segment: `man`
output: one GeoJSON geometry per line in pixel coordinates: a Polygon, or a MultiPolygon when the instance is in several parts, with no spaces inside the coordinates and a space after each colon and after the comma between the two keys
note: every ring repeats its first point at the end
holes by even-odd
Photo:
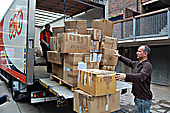
{"type": "Polygon", "coordinates": [[[47,51],[51,50],[50,49],[50,37],[52,36],[52,32],[50,30],[50,26],[51,25],[47,24],[46,23],[45,28],[40,34],[40,44],[42,48],[44,58],[45,58],[47,65],[47,72],[51,73],[52,71],[52,66],[51,62],[48,62],[47,55],[47,51]]]}
{"type": "Polygon", "coordinates": [[[139,61],[133,61],[125,57],[120,55],[116,50],[115,52],[117,53],[112,56],[116,56],[120,58],[118,59],[123,62],[125,64],[130,67],[134,70],[134,72],[133,74],[129,74],[117,73],[117,77],[116,78],[118,81],[121,80],[125,79],[126,82],[132,82],[132,92],[135,97],[134,102],[135,100],[135,112],[138,113],[150,113],[150,109],[152,102],[152,93],[150,89],[151,76],[152,72],[152,66],[150,62],[148,60],[148,56],[150,53],[150,49],[148,46],[144,45],[143,45],[139,47],[137,53],[136,51],[137,57],[139,61]]]}

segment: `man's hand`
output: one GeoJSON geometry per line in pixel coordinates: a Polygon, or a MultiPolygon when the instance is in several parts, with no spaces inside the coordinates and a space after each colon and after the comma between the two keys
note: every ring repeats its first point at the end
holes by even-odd
{"type": "Polygon", "coordinates": [[[47,48],[50,46],[48,45],[50,44],[46,43],[47,48]]]}
{"type": "Polygon", "coordinates": [[[122,73],[116,73],[116,79],[117,81],[124,80],[126,78],[126,74],[122,73]]]}
{"type": "Polygon", "coordinates": [[[121,56],[116,49],[115,51],[114,49],[115,54],[113,54],[113,56],[120,57],[121,56]]]}

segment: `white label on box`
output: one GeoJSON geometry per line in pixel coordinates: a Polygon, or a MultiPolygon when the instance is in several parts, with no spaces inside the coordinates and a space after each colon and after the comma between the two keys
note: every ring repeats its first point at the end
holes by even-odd
{"type": "Polygon", "coordinates": [[[84,85],[87,85],[87,74],[85,72],[84,77],[84,85]]]}
{"type": "Polygon", "coordinates": [[[87,69],[87,63],[82,62],[78,62],[78,69],[87,69]]]}
{"type": "Polygon", "coordinates": [[[97,62],[97,53],[93,53],[93,62],[97,62]]]}
{"type": "Polygon", "coordinates": [[[66,70],[71,72],[71,69],[66,67],[63,67],[64,71],[66,70]]]}
{"type": "Polygon", "coordinates": [[[92,56],[93,53],[90,53],[90,61],[93,61],[92,56]]]}
{"type": "Polygon", "coordinates": [[[106,110],[104,111],[108,111],[109,103],[109,95],[107,95],[107,99],[106,110]]]}
{"type": "Polygon", "coordinates": [[[91,86],[91,76],[89,74],[89,86],[91,86]]]}
{"type": "Polygon", "coordinates": [[[79,106],[79,113],[82,113],[82,109],[81,108],[83,107],[79,106]]]}
{"type": "Polygon", "coordinates": [[[97,62],[101,62],[102,54],[98,54],[97,57],[97,62]]]}

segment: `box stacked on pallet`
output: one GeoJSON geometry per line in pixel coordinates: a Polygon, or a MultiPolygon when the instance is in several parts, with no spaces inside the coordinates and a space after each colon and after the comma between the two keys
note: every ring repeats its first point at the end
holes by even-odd
{"type": "Polygon", "coordinates": [[[104,19],[94,20],[92,24],[92,28],[87,29],[87,24],[86,20],[82,20],[70,21],[65,22],[65,29],[54,28],[56,34],[51,39],[52,44],[50,45],[53,46],[53,51],[48,52],[48,59],[52,64],[52,69],[53,67],[52,73],[60,79],[69,85],[73,86],[73,87],[77,86],[80,90],[76,90],[74,93],[74,110],[77,112],[87,113],[102,112],[111,112],[120,109],[120,91],[116,90],[116,78],[115,80],[116,73],[114,70],[118,59],[115,57],[113,57],[114,52],[117,48],[117,39],[113,38],[113,23],[107,20],[104,19]],[[63,30],[67,32],[59,32],[63,30]],[[111,71],[105,71],[109,69],[111,71]]]}
{"type": "Polygon", "coordinates": [[[91,40],[91,36],[89,35],[87,35],[87,24],[85,20],[78,20],[74,21],[69,21],[65,22],[65,31],[67,32],[59,32],[57,33],[56,44],[54,44],[55,41],[53,41],[53,43],[55,46],[56,51],[52,51],[48,52],[49,62],[51,62],[54,64],[52,65],[53,71],[53,77],[54,75],[57,76],[61,80],[66,83],[67,83],[72,86],[77,86],[78,70],[79,69],[85,69],[90,68],[90,54],[91,40]]]}
{"type": "Polygon", "coordinates": [[[112,71],[108,71],[96,69],[81,69],[83,70],[79,70],[78,81],[78,88],[81,90],[75,90],[74,93],[74,110],[77,112],[88,113],[92,113],[97,112],[95,113],[104,112],[112,112],[120,109],[120,91],[118,90],[116,90],[116,82],[115,75],[116,77],[116,72],[112,71]]]}
{"type": "Polygon", "coordinates": [[[76,20],[72,21],[66,21],[65,24],[65,28],[67,32],[70,32],[76,34],[85,34],[86,36],[87,32],[87,21],[85,20],[76,20]]]}
{"type": "Polygon", "coordinates": [[[86,53],[67,53],[69,54],[64,54],[64,65],[63,70],[64,68],[63,73],[63,80],[72,85],[73,86],[77,86],[78,73],[78,69],[87,69],[89,67],[90,63],[90,54],[88,53],[84,54],[86,53]]]}

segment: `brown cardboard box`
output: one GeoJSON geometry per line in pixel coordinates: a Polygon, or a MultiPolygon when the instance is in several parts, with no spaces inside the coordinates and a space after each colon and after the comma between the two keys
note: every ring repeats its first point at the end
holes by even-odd
{"type": "Polygon", "coordinates": [[[116,66],[117,65],[118,57],[113,56],[114,53],[115,55],[115,53],[114,49],[111,49],[103,48],[102,52],[101,65],[114,66],[116,66]]]}
{"type": "Polygon", "coordinates": [[[97,52],[91,52],[90,55],[90,61],[93,62],[99,62],[100,63],[101,62],[102,54],[97,52]]]}
{"type": "Polygon", "coordinates": [[[115,71],[115,66],[101,66],[101,69],[104,70],[111,71],[115,71]]]}
{"type": "Polygon", "coordinates": [[[52,36],[54,37],[50,37],[50,47],[51,51],[56,51],[57,49],[57,36],[52,36]]]}
{"type": "Polygon", "coordinates": [[[87,34],[90,35],[91,35],[91,39],[94,40],[101,40],[101,30],[100,29],[88,28],[87,30],[87,34]]]}
{"type": "Polygon", "coordinates": [[[75,20],[73,21],[66,21],[65,24],[65,28],[68,29],[76,29],[79,35],[80,34],[87,34],[87,21],[85,20],[75,20]]]}
{"type": "Polygon", "coordinates": [[[67,33],[59,33],[57,39],[58,40],[57,43],[57,51],[63,53],[88,53],[90,52],[91,42],[91,36],[89,35],[72,34],[67,33]]]}
{"type": "Polygon", "coordinates": [[[78,53],[67,53],[69,54],[64,54],[64,75],[63,80],[70,84],[74,86],[77,86],[78,71],[79,67],[80,69],[84,68],[82,69],[87,69],[89,67],[90,63],[90,54],[78,53]]]}
{"type": "Polygon", "coordinates": [[[48,51],[47,54],[48,61],[54,63],[62,65],[60,64],[62,64],[62,60],[61,53],[59,53],[56,51],[48,51]]]}
{"type": "Polygon", "coordinates": [[[54,27],[52,28],[53,34],[56,33],[63,33],[64,31],[64,27],[54,27]]]}
{"type": "Polygon", "coordinates": [[[99,62],[90,62],[90,67],[87,69],[99,69],[99,62]]]}
{"type": "Polygon", "coordinates": [[[104,35],[108,36],[113,37],[113,33],[114,23],[108,20],[104,19],[95,19],[97,20],[93,20],[92,23],[92,28],[99,29],[102,31],[101,34],[104,35]]]}
{"type": "Polygon", "coordinates": [[[63,65],[59,65],[59,64],[52,63],[52,74],[62,79],[63,79],[63,65]]]}
{"type": "Polygon", "coordinates": [[[99,41],[97,41],[91,40],[91,51],[89,52],[99,52],[99,41]]]}
{"type": "Polygon", "coordinates": [[[120,90],[117,90],[116,93],[107,95],[93,97],[93,96],[88,94],[85,92],[81,90],[75,90],[74,93],[74,111],[76,111],[78,113],[110,113],[115,111],[120,110],[120,90]]]}
{"type": "Polygon", "coordinates": [[[102,70],[96,69],[81,69],[80,71],[79,69],[78,82],[78,88],[79,88],[84,91],[88,93],[93,96],[99,96],[104,95],[111,94],[116,92],[116,72],[102,70]]]}
{"type": "Polygon", "coordinates": [[[106,36],[102,36],[102,39],[100,43],[100,51],[101,53],[103,48],[113,49],[117,49],[117,40],[118,42],[117,38],[110,37],[106,36]]]}
{"type": "Polygon", "coordinates": [[[66,33],[78,34],[78,30],[76,29],[66,29],[66,33]]]}

